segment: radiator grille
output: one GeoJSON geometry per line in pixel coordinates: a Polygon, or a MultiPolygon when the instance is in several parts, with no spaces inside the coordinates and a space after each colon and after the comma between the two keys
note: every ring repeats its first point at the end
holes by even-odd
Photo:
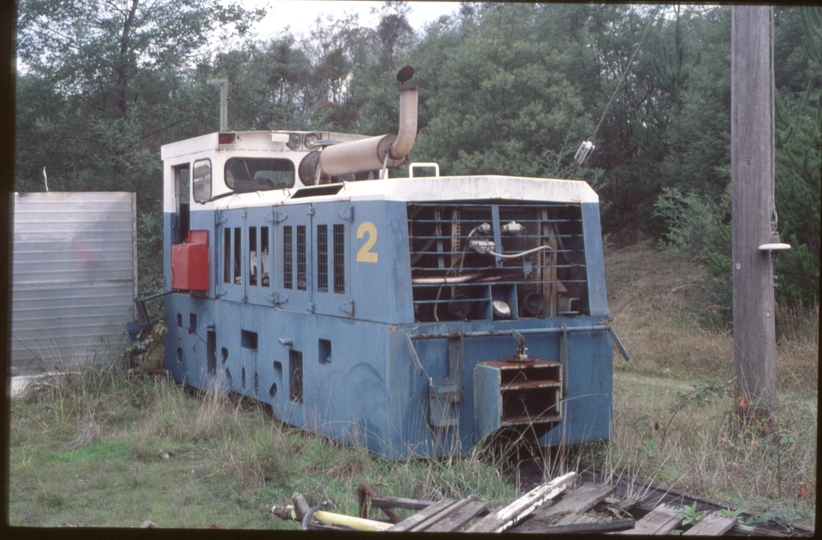
{"type": "Polygon", "coordinates": [[[408,223],[415,317],[420,322],[445,320],[571,316],[588,312],[583,231],[580,206],[571,204],[488,204],[450,203],[408,204],[408,223]],[[505,317],[504,305],[511,311],[505,317]]]}

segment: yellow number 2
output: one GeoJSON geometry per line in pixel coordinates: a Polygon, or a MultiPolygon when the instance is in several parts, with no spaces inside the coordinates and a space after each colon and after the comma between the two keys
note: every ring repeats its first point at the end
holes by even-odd
{"type": "Polygon", "coordinates": [[[360,239],[367,235],[367,239],[358,252],[356,258],[357,262],[365,262],[378,263],[378,253],[370,251],[376,242],[377,238],[377,230],[375,225],[370,222],[364,222],[357,228],[357,238],[360,239]]]}

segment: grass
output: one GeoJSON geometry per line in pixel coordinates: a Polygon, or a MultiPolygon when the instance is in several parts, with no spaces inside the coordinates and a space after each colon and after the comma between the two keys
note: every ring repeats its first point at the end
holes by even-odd
{"type": "Polygon", "coordinates": [[[283,521],[269,513],[272,504],[288,504],[294,491],[302,492],[311,504],[324,500],[336,501],[336,511],[353,515],[357,514],[357,487],[364,481],[383,494],[435,500],[481,493],[490,504],[504,504],[516,497],[516,488],[505,480],[497,468],[475,455],[467,458],[394,462],[371,456],[362,448],[341,446],[274,421],[265,407],[220,393],[189,393],[165,378],[130,376],[119,370],[90,369],[74,376],[54,379],[27,398],[13,404],[10,449],[10,524],[24,526],[138,526],[147,519],[166,527],[206,527],[216,522],[226,528],[297,529],[296,523],[283,521]]]}
{"type": "MultiPolygon", "coordinates": [[[[11,525],[136,527],[148,519],[164,527],[206,527],[216,522],[225,528],[296,529],[297,525],[272,516],[270,506],[288,504],[294,491],[303,493],[311,504],[331,499],[337,512],[356,515],[358,485],[364,481],[382,495],[432,500],[476,495],[490,507],[509,503],[518,496],[520,468],[512,468],[518,453],[477,449],[467,456],[392,462],[370,455],[362,448],[344,447],[274,421],[267,408],[221,393],[192,393],[149,370],[129,374],[121,370],[93,368],[44,382],[26,398],[11,404],[9,514],[11,525]]],[[[633,358],[627,363],[615,352],[614,420],[612,441],[544,454],[544,460],[557,464],[557,456],[597,461],[610,475],[624,474],[727,502],[731,506],[812,525],[816,502],[816,456],[818,312],[777,312],[779,393],[776,432],[768,433],[755,423],[736,420],[729,384],[733,376],[731,335],[698,326],[688,297],[699,285],[700,270],[675,261],[646,243],[608,252],[606,259],[610,304],[616,327],[633,358]]],[[[369,517],[383,519],[373,508],[369,517]]]]}
{"type": "Polygon", "coordinates": [[[609,469],[726,502],[733,506],[813,526],[816,503],[817,400],[818,390],[818,307],[811,310],[777,309],[777,346],[778,402],[774,415],[775,429],[769,430],[755,420],[737,417],[734,399],[733,334],[700,326],[690,295],[700,287],[700,269],[653,249],[649,240],[630,247],[611,251],[606,259],[610,305],[616,328],[632,356],[628,363],[615,356],[614,431],[610,445],[591,445],[590,452],[609,469]]]}

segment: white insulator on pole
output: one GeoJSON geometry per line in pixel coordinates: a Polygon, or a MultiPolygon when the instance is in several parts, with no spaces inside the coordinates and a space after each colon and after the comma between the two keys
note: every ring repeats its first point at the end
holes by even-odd
{"type": "Polygon", "coordinates": [[[592,141],[587,140],[583,142],[575,155],[574,160],[577,165],[583,165],[595,147],[592,141]]]}

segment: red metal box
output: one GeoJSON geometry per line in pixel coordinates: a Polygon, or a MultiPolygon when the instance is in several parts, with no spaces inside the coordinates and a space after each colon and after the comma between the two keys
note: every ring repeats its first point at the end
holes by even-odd
{"type": "Polygon", "coordinates": [[[172,245],[171,276],[171,288],[179,290],[202,291],[209,291],[209,253],[207,245],[199,243],[188,243],[172,245]]]}

